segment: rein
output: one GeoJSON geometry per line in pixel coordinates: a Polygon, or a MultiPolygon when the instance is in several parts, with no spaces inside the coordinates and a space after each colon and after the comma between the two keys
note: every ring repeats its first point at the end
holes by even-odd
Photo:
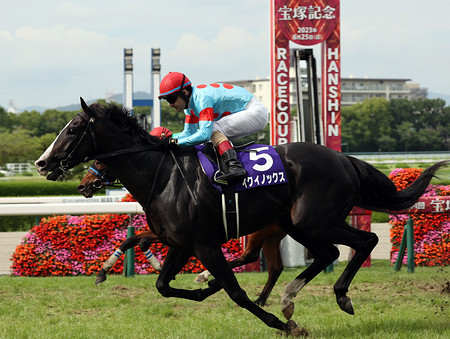
{"type": "Polygon", "coordinates": [[[100,169],[96,167],[97,161],[96,161],[89,167],[88,172],[94,175],[97,179],[92,182],[92,184],[95,188],[100,189],[104,185],[110,187],[123,187],[123,186],[113,175],[113,178],[109,178],[106,176],[107,168],[105,167],[104,169],[100,169]]]}
{"type": "MultiPolygon", "coordinates": [[[[66,158],[60,161],[59,169],[64,172],[67,172],[70,167],[70,163],[72,162],[76,164],[82,162],[87,162],[94,159],[97,160],[118,156],[120,155],[152,150],[161,149],[160,145],[156,143],[149,145],[128,148],[111,152],[94,155],[79,159],[72,159],[73,154],[79,146],[86,135],[90,132],[94,148],[94,153],[97,153],[98,148],[97,145],[94,131],[92,127],[96,119],[89,117],[84,111],[77,114],[87,122],[87,125],[81,137],[75,146],[66,158]]],[[[194,192],[191,188],[172,150],[169,151],[186,185],[188,192],[195,203],[196,208],[199,206],[198,200],[194,192]]],[[[157,169],[145,210],[148,208],[155,187],[155,183],[160,171],[161,166],[165,158],[167,153],[164,152],[157,169]]]]}
{"type": "Polygon", "coordinates": [[[94,130],[93,132],[92,126],[95,122],[95,118],[89,118],[85,112],[81,112],[77,114],[82,117],[88,123],[81,137],[73,149],[65,159],[61,160],[59,168],[64,172],[67,172],[70,167],[70,164],[73,163],[87,162],[91,160],[99,160],[125,154],[158,149],[161,149],[161,146],[157,144],[134,147],[129,148],[95,155],[77,159],[72,159],[72,155],[76,150],[81,143],[85,136],[90,132],[94,148],[94,153],[97,153],[98,148],[97,145],[94,130]]]}

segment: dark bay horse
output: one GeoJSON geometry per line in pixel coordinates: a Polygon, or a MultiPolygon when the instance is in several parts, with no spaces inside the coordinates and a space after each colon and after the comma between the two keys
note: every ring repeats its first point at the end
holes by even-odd
{"type": "MultiPolygon", "coordinates": [[[[143,207],[152,230],[159,239],[170,247],[161,272],[156,283],[157,290],[165,297],[175,297],[201,301],[223,288],[235,303],[251,312],[269,326],[293,335],[302,335],[295,321],[283,322],[251,301],[239,285],[221,250],[221,244],[227,241],[223,226],[220,195],[213,187],[199,165],[195,150],[191,147],[172,149],[170,144],[148,134],[126,110],[113,105],[92,104],[89,108],[81,98],[82,111],[73,118],[35,164],[41,175],[49,174],[49,179],[55,179],[64,171],[90,159],[101,159],[143,207]],[[196,256],[215,278],[206,288],[194,290],[177,289],[170,286],[171,279],[181,270],[191,255],[196,256]]],[[[383,174],[367,163],[319,145],[308,143],[291,143],[274,147],[285,167],[287,183],[280,185],[254,188],[240,193],[239,202],[241,235],[250,234],[264,227],[275,223],[293,238],[305,246],[314,256],[314,262],[286,286],[281,304],[284,317],[291,319],[294,309],[293,297],[310,281],[340,255],[334,244],[342,244],[354,248],[355,254],[333,287],[340,309],[350,314],[354,313],[351,301],[347,294],[350,282],[379,240],[374,233],[354,229],[344,220],[354,206],[384,212],[396,211],[411,207],[425,191],[436,171],[449,162],[440,162],[427,169],[407,188],[398,192],[394,184],[383,174]]]]}
{"type": "MultiPolygon", "coordinates": [[[[162,267],[161,263],[156,258],[153,254],[150,249],[151,244],[160,242],[151,230],[148,230],[126,239],[105,262],[97,275],[95,283],[97,285],[105,281],[107,273],[125,251],[138,245],[146,257],[149,262],[156,271],[161,271],[162,267]]],[[[91,198],[94,194],[104,187],[113,186],[117,186],[116,179],[114,175],[108,170],[106,165],[97,160],[95,160],[90,166],[86,174],[77,187],[78,192],[87,198],[91,198]]]]}
{"type": "MultiPolygon", "coordinates": [[[[280,242],[287,234],[276,225],[273,224],[255,232],[249,235],[244,252],[240,257],[228,262],[231,268],[238,267],[259,260],[259,253],[262,248],[267,263],[268,273],[268,279],[261,293],[255,301],[256,304],[264,306],[275,284],[284,269],[280,251],[280,242]]],[[[99,284],[105,281],[107,277],[106,274],[117,261],[120,256],[127,250],[138,245],[145,255],[154,269],[160,271],[162,267],[149,248],[151,244],[160,242],[150,229],[139,234],[126,239],[104,264],[97,275],[95,284],[99,284]]],[[[114,175],[110,172],[105,164],[95,160],[91,165],[88,171],[81,181],[77,188],[80,194],[87,198],[91,197],[102,188],[114,185],[115,179],[114,175]]],[[[194,281],[199,283],[206,282],[210,276],[210,272],[206,270],[198,275],[194,281]]]]}

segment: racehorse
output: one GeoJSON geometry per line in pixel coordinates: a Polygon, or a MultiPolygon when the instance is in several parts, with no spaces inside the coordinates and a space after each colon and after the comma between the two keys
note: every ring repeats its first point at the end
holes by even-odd
{"type": "Polygon", "coordinates": [[[105,187],[117,187],[122,185],[116,182],[116,177],[108,170],[106,165],[98,160],[94,160],[94,162],[90,166],[87,172],[77,187],[78,192],[86,198],[90,198],[97,192],[101,189],[105,187]]]}
{"type": "Polygon", "coordinates": [[[172,149],[173,145],[166,140],[161,140],[148,134],[126,110],[113,105],[88,104],[81,98],[82,111],[76,115],[35,163],[41,175],[49,174],[48,178],[55,179],[63,172],[82,162],[91,159],[102,160],[143,207],[152,230],[161,241],[170,247],[162,270],[156,282],[157,290],[165,297],[175,297],[201,301],[223,288],[235,303],[251,312],[267,325],[290,335],[302,335],[301,330],[291,318],[294,310],[293,298],[310,281],[340,255],[334,244],[343,244],[354,249],[355,253],[334,286],[337,303],[341,309],[350,314],[354,314],[352,303],[347,294],[350,282],[379,240],[374,233],[355,229],[344,220],[354,206],[384,212],[398,211],[410,207],[425,191],[433,175],[449,161],[438,162],[427,169],[406,189],[398,192],[392,181],[368,163],[316,144],[308,143],[294,143],[275,146],[284,166],[287,182],[281,185],[260,187],[240,192],[239,201],[241,235],[252,233],[274,222],[294,239],[304,245],[314,256],[314,262],[286,286],[281,304],[286,323],[252,302],[238,283],[221,250],[221,244],[228,240],[223,226],[220,193],[214,188],[202,170],[195,149],[190,147],[172,149]],[[196,256],[215,278],[206,289],[189,290],[172,288],[169,283],[192,255],[196,256]]]}
{"type": "MultiPolygon", "coordinates": [[[[256,304],[264,306],[275,284],[282,272],[284,268],[279,247],[281,241],[287,234],[276,225],[273,224],[255,232],[249,235],[244,252],[240,257],[228,262],[231,268],[238,267],[255,261],[259,259],[259,254],[262,247],[267,264],[268,272],[268,279],[262,291],[259,296],[255,301],[256,304]]],[[[126,239],[104,264],[97,275],[95,283],[97,285],[105,281],[107,277],[106,274],[117,261],[120,256],[127,250],[138,245],[145,255],[155,270],[160,271],[162,267],[149,248],[151,244],[160,242],[151,230],[147,230],[139,234],[126,239]]],[[[114,185],[116,179],[104,163],[95,160],[90,166],[88,171],[77,187],[79,193],[87,198],[91,197],[103,187],[114,185]]],[[[199,283],[206,282],[210,276],[210,272],[206,270],[198,275],[194,281],[199,283]]]]}

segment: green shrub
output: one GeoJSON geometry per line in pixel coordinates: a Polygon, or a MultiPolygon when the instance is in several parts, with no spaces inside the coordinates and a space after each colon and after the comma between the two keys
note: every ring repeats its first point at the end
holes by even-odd
{"type": "Polygon", "coordinates": [[[397,163],[396,166],[396,168],[411,168],[412,166],[408,164],[404,163],[397,163]]]}
{"type": "Polygon", "coordinates": [[[34,225],[38,224],[41,218],[40,216],[0,216],[0,232],[8,232],[29,231],[34,225]]]}
{"type": "MultiPolygon", "coordinates": [[[[0,181],[0,197],[17,197],[40,196],[55,196],[80,195],[76,189],[79,182],[77,181],[63,182],[52,182],[48,181],[39,182],[17,181],[0,181]]],[[[28,231],[36,224],[40,217],[32,216],[0,216],[0,232],[19,231],[28,231]]]]}
{"type": "Polygon", "coordinates": [[[377,212],[373,211],[371,217],[371,223],[388,223],[389,221],[389,215],[385,213],[379,212],[377,212]]]}
{"type": "Polygon", "coordinates": [[[76,188],[79,183],[74,181],[64,182],[32,182],[6,181],[4,182],[0,182],[0,197],[4,197],[37,196],[47,196],[70,195],[77,195],[79,194],[76,188]]]}

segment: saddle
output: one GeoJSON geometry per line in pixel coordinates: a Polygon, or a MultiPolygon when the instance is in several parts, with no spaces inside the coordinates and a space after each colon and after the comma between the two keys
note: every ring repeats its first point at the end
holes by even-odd
{"type": "Polygon", "coordinates": [[[222,194],[222,214],[226,239],[239,238],[240,234],[239,229],[239,192],[249,189],[264,186],[283,184],[287,184],[287,179],[283,165],[279,156],[272,146],[255,144],[254,142],[235,147],[238,158],[241,162],[249,175],[241,181],[229,184],[216,179],[221,174],[225,171],[226,165],[221,159],[212,143],[209,142],[204,145],[195,146],[200,163],[204,172],[209,179],[211,184],[222,194]]]}
{"type": "MultiPolygon", "coordinates": [[[[227,172],[227,165],[219,155],[217,150],[214,146],[212,142],[207,142],[202,152],[208,160],[218,168],[214,175],[214,180],[217,184],[222,185],[228,185],[228,181],[222,181],[217,179],[220,175],[227,172]]],[[[245,144],[234,146],[235,152],[239,152],[252,145],[256,142],[252,141],[245,144]]]]}

